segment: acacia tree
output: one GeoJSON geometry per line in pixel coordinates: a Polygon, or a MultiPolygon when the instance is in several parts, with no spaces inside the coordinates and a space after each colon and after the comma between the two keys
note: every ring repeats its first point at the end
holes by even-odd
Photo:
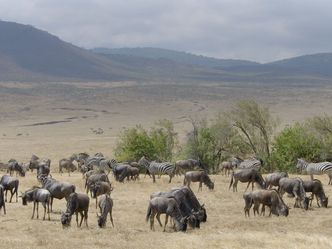
{"type": "Polygon", "coordinates": [[[277,120],[271,116],[268,108],[260,106],[258,103],[253,100],[245,100],[237,103],[235,107],[228,113],[228,115],[234,127],[236,127],[242,136],[243,140],[251,149],[254,154],[269,158],[271,154],[270,152],[272,136],[277,124],[277,120]]]}

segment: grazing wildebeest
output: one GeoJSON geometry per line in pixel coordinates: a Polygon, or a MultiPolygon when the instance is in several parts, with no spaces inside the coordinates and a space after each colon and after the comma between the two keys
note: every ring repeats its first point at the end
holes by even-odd
{"type": "MultiPolygon", "coordinates": [[[[179,206],[180,211],[182,216],[184,217],[188,217],[188,222],[191,228],[200,228],[200,223],[202,219],[200,212],[196,212],[193,207],[192,203],[188,196],[180,189],[175,189],[168,192],[156,192],[150,195],[150,199],[152,199],[155,197],[161,197],[172,198],[176,200],[179,206]]],[[[160,224],[159,218],[159,216],[158,215],[157,218],[160,224]]]]}
{"type": "Polygon", "coordinates": [[[188,186],[189,188],[191,182],[199,182],[199,186],[198,191],[201,189],[202,191],[202,183],[204,183],[210,189],[214,189],[214,184],[211,180],[208,175],[205,171],[189,171],[185,173],[184,181],[183,184],[188,186]]]}
{"type": "Polygon", "coordinates": [[[44,165],[48,167],[49,168],[50,168],[51,162],[51,160],[49,159],[45,159],[41,160],[38,156],[34,155],[32,155],[28,168],[32,171],[35,169],[38,169],[40,165],[44,165]]]}
{"type": "Polygon", "coordinates": [[[4,188],[0,183],[0,212],[3,207],[4,213],[5,215],[6,213],[5,199],[4,196],[4,188]]]}
{"type": "Polygon", "coordinates": [[[159,163],[155,161],[150,162],[143,156],[138,162],[139,165],[145,167],[150,174],[151,174],[153,179],[153,183],[155,183],[155,175],[159,175],[166,174],[169,176],[169,183],[171,183],[171,181],[174,176],[176,171],[176,166],[169,162],[165,162],[159,163]]]}
{"type": "Polygon", "coordinates": [[[175,222],[176,228],[178,230],[182,231],[186,231],[187,227],[187,219],[189,218],[182,216],[180,211],[179,206],[176,200],[172,198],[162,197],[154,197],[154,198],[150,200],[148,208],[146,217],[146,221],[150,220],[150,229],[155,231],[154,226],[154,218],[157,214],[157,219],[160,225],[162,226],[160,219],[160,215],[162,214],[166,214],[165,222],[163,231],[166,231],[166,226],[168,221],[168,217],[171,216],[175,222]]]}
{"type": "Polygon", "coordinates": [[[249,212],[252,205],[254,204],[254,215],[256,215],[256,211],[259,215],[259,208],[260,204],[264,205],[262,207],[261,214],[265,215],[265,206],[268,206],[270,209],[269,217],[272,214],[279,216],[280,215],[284,216],[288,216],[289,212],[289,209],[277,192],[275,189],[271,189],[273,190],[258,190],[251,192],[247,193],[244,193],[243,197],[245,201],[245,208],[244,206],[245,217],[247,214],[249,218],[249,212]]]}
{"type": "Polygon", "coordinates": [[[66,212],[62,214],[61,218],[61,222],[64,227],[70,226],[71,218],[74,213],[76,214],[76,218],[77,226],[80,227],[82,223],[84,218],[86,226],[87,228],[88,226],[88,221],[87,223],[88,216],[89,202],[89,198],[86,194],[80,193],[71,193],[67,201],[67,208],[66,212]],[[78,220],[78,213],[80,213],[81,217],[81,220],[79,224],[78,220]]]}
{"type": "Polygon", "coordinates": [[[294,207],[303,207],[306,211],[308,208],[310,199],[307,197],[304,188],[303,184],[303,180],[300,178],[285,178],[285,177],[280,179],[279,184],[280,188],[279,191],[281,198],[285,192],[295,197],[295,202],[294,207]]]}
{"type": "Polygon", "coordinates": [[[49,191],[45,189],[41,189],[40,187],[32,187],[34,188],[28,190],[23,193],[22,194],[22,204],[26,206],[28,202],[33,202],[33,213],[31,219],[34,219],[35,209],[37,209],[37,220],[39,217],[39,202],[41,202],[44,208],[44,213],[43,220],[45,220],[46,210],[47,209],[48,216],[48,220],[50,220],[50,212],[49,208],[51,197],[50,193],[49,191]]]}
{"type": "Polygon", "coordinates": [[[175,162],[175,167],[178,175],[179,174],[183,174],[187,171],[191,170],[200,169],[205,170],[200,160],[191,159],[187,159],[185,160],[179,160],[175,162]]]}
{"type": "Polygon", "coordinates": [[[111,222],[113,227],[114,227],[114,225],[112,215],[113,201],[108,194],[104,194],[99,197],[98,205],[100,210],[101,215],[99,216],[97,213],[98,217],[98,226],[101,228],[106,226],[106,222],[108,213],[109,213],[111,222]]]}
{"type": "Polygon", "coordinates": [[[18,174],[23,177],[25,176],[25,171],[22,164],[18,163],[15,159],[11,159],[10,161],[9,159],[8,165],[8,169],[10,176],[12,176],[14,171],[16,172],[16,177],[17,175],[18,174]]]}
{"type": "Polygon", "coordinates": [[[316,199],[318,207],[320,207],[318,199],[320,200],[321,204],[323,207],[327,207],[328,203],[328,197],[326,197],[323,187],[322,182],[317,179],[312,180],[314,181],[303,181],[303,186],[305,190],[305,192],[310,192],[312,193],[311,197],[310,206],[312,205],[312,201],[316,195],[316,199]]]}
{"type": "Polygon", "coordinates": [[[267,188],[271,189],[273,185],[279,188],[279,180],[284,177],[288,177],[288,173],[286,172],[275,172],[267,175],[265,179],[266,187],[267,188]]]}
{"type": "MultiPolygon", "coordinates": [[[[90,191],[92,186],[98,182],[98,181],[105,182],[109,183],[111,186],[111,183],[107,175],[103,173],[96,173],[98,174],[93,174],[86,178],[85,186],[86,190],[86,193],[90,193],[88,192],[90,191]]],[[[91,191],[91,195],[92,197],[92,193],[91,191]]]]}
{"type": "Polygon", "coordinates": [[[19,181],[17,178],[7,175],[3,175],[1,178],[0,183],[3,187],[5,192],[5,200],[7,203],[7,194],[8,190],[10,191],[11,195],[10,200],[9,202],[13,201],[12,200],[13,195],[16,194],[16,202],[18,202],[18,193],[19,181]]]}
{"type": "Polygon", "coordinates": [[[110,195],[113,189],[110,184],[111,183],[106,182],[98,181],[97,182],[91,185],[90,188],[90,189],[92,193],[92,197],[95,198],[96,198],[96,209],[97,207],[97,200],[98,196],[105,194],[110,195]]]}
{"type": "Polygon", "coordinates": [[[70,172],[73,172],[77,170],[76,164],[75,166],[73,162],[75,160],[77,160],[77,157],[74,153],[72,156],[68,158],[64,158],[59,161],[59,173],[61,174],[63,173],[63,169],[67,170],[69,176],[70,176],[70,172]]]}
{"type": "Polygon", "coordinates": [[[59,199],[63,199],[64,197],[67,201],[71,193],[74,193],[76,188],[73,184],[65,182],[61,182],[49,177],[43,177],[41,178],[42,186],[45,190],[46,189],[50,192],[51,196],[51,203],[50,201],[51,211],[52,211],[53,204],[53,200],[54,198],[59,199]]]}
{"type": "Polygon", "coordinates": [[[247,190],[251,182],[252,184],[252,190],[253,190],[255,182],[259,184],[261,188],[265,188],[265,182],[262,176],[258,170],[253,168],[251,169],[242,169],[232,173],[231,177],[231,181],[229,186],[229,190],[233,184],[233,192],[237,191],[237,185],[238,181],[243,182],[249,182],[245,191],[247,190]]]}

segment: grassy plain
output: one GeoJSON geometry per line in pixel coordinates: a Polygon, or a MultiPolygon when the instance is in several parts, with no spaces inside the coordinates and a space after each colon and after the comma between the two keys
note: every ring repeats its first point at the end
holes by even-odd
{"type": "MultiPolygon", "coordinates": [[[[33,154],[52,160],[52,174],[55,178],[73,183],[77,186],[79,192],[83,191],[83,182],[80,174],[76,173],[69,177],[65,174],[61,176],[57,172],[58,159],[83,151],[90,153],[102,152],[109,157],[113,157],[113,150],[119,132],[124,128],[141,124],[145,127],[151,127],[158,119],[167,118],[173,121],[182,143],[191,126],[189,118],[210,118],[220,112],[227,111],[237,101],[243,99],[254,99],[270,108],[272,114],[279,115],[282,127],[315,115],[326,113],[332,115],[332,86],[286,86],[238,84],[225,83],[188,85],[176,84],[138,84],[129,82],[124,84],[85,84],[34,84],[0,83],[0,162],[7,162],[11,157],[26,163],[33,154]],[[99,128],[103,129],[103,134],[93,133],[99,128]]],[[[216,186],[214,191],[207,190],[197,193],[199,200],[206,205],[208,213],[208,222],[202,225],[200,230],[190,230],[186,233],[175,233],[169,228],[165,234],[161,228],[156,226],[156,232],[151,232],[145,220],[146,211],[150,194],[155,191],[167,191],[172,187],[181,185],[184,179],[178,177],[169,185],[165,176],[152,185],[152,179],[141,177],[140,181],[122,184],[114,183],[115,188],[113,192],[115,229],[108,225],[105,229],[98,229],[94,201],[90,205],[89,228],[77,228],[74,223],[70,229],[63,230],[60,224],[60,212],[65,209],[65,200],[56,200],[54,205],[55,213],[51,214],[51,221],[31,220],[32,205],[22,206],[21,201],[7,205],[7,215],[0,214],[1,248],[145,248],[153,247],[168,248],[332,248],[332,208],[322,209],[315,206],[307,212],[299,209],[291,209],[289,217],[244,217],[242,196],[245,186],[239,184],[239,193],[228,191],[229,178],[224,176],[212,176],[216,186]]],[[[37,183],[35,175],[30,173],[24,178],[20,178],[20,190],[24,190],[37,183]]],[[[332,187],[324,185],[327,195],[332,196],[332,187]]],[[[295,200],[285,197],[287,203],[291,206],[295,200]]],[[[327,176],[318,177],[326,184],[327,176]]]]}

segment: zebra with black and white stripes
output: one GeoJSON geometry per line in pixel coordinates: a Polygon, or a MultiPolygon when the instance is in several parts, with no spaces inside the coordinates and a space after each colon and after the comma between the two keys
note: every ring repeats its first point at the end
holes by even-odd
{"type": "Polygon", "coordinates": [[[249,158],[251,159],[246,159],[239,164],[238,168],[241,169],[255,169],[260,170],[261,167],[263,163],[261,159],[253,158],[249,158]]]}
{"type": "Polygon", "coordinates": [[[170,177],[169,182],[170,183],[175,174],[175,169],[176,169],[175,165],[170,162],[165,162],[159,163],[155,161],[149,161],[143,156],[138,162],[139,165],[146,168],[153,178],[153,183],[155,183],[155,175],[158,174],[166,174],[170,177]]]}
{"type": "Polygon", "coordinates": [[[326,174],[329,176],[329,183],[327,184],[331,184],[332,180],[332,163],[327,161],[318,163],[310,163],[306,161],[303,159],[298,159],[297,163],[296,168],[301,170],[305,172],[310,175],[312,181],[313,179],[313,175],[317,175],[326,174]]]}

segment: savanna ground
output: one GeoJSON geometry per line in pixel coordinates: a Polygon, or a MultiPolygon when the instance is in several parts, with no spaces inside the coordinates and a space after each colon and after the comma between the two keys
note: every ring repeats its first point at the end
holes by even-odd
{"type": "MultiPolygon", "coordinates": [[[[61,176],[56,173],[58,159],[83,151],[90,153],[101,152],[112,158],[117,136],[124,127],[132,127],[139,123],[147,128],[153,125],[158,119],[165,118],[172,120],[182,143],[186,134],[191,128],[189,118],[211,118],[219,112],[227,111],[237,101],[243,99],[253,99],[269,107],[272,113],[280,117],[280,128],[312,116],[325,113],[332,114],[331,86],[283,86],[252,84],[228,84],[224,83],[187,85],[183,84],[138,84],[129,82],[118,84],[114,83],[39,84],[0,83],[0,162],[7,162],[11,157],[26,163],[33,154],[52,160],[52,174],[55,178],[73,183],[77,186],[79,192],[83,191],[83,182],[80,174],[76,173],[69,177],[65,174],[61,176]],[[103,130],[103,134],[94,134],[99,127],[103,130]]],[[[239,183],[239,193],[228,191],[229,177],[221,176],[212,176],[216,186],[214,191],[205,190],[196,194],[199,200],[207,206],[208,222],[202,225],[200,230],[190,230],[186,233],[175,233],[169,228],[165,234],[156,222],[156,232],[151,232],[145,220],[146,211],[150,194],[155,191],[167,191],[172,187],[182,185],[183,178],[176,177],[170,185],[166,176],[152,184],[152,179],[141,177],[140,181],[122,184],[114,183],[113,195],[115,229],[108,223],[106,229],[97,229],[97,220],[93,200],[90,205],[89,228],[77,229],[74,221],[71,228],[63,230],[60,224],[60,211],[65,210],[65,200],[55,200],[54,207],[55,213],[51,214],[51,221],[31,220],[32,205],[22,206],[21,200],[17,203],[7,204],[7,215],[0,214],[1,244],[2,248],[68,248],[72,247],[89,248],[145,248],[155,246],[162,248],[303,248],[310,246],[314,248],[332,248],[331,208],[317,208],[315,202],[313,209],[306,211],[291,208],[289,218],[279,217],[244,217],[242,196],[245,186],[239,183]]],[[[24,190],[38,183],[34,174],[28,173],[25,178],[20,178],[20,190],[24,190]]],[[[332,196],[332,187],[327,185],[327,176],[321,176],[327,195],[332,196]]],[[[291,206],[295,200],[285,197],[286,202],[291,206]]],[[[197,185],[192,187],[197,193],[197,185]]]]}

